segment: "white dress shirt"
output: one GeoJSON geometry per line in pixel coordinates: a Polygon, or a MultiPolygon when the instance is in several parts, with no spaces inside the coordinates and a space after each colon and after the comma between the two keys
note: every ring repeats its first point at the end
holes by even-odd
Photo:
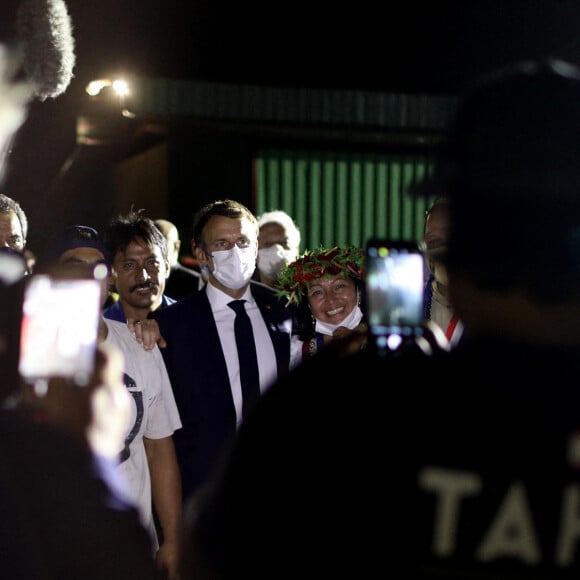
{"type": "MultiPolygon", "coordinates": [[[[207,284],[207,294],[217,328],[226,363],[236,414],[238,426],[242,418],[242,395],[239,364],[234,329],[235,312],[228,305],[233,299],[229,296],[215,287],[211,284],[207,284]]],[[[277,366],[274,348],[265,322],[251,292],[249,286],[240,300],[247,300],[244,304],[252,325],[257,353],[261,394],[277,379],[277,366]]]]}

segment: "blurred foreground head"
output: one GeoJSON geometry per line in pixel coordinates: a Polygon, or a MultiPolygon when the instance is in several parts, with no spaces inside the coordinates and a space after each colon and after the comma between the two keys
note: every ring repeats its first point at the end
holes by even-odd
{"type": "Polygon", "coordinates": [[[450,221],[449,242],[446,260],[449,270],[471,280],[480,289],[503,293],[515,292],[539,304],[565,304],[580,299],[580,172],[578,136],[580,132],[580,68],[556,59],[536,62],[527,61],[515,64],[484,78],[465,94],[459,106],[445,155],[437,167],[432,180],[416,188],[416,193],[446,193],[450,202],[450,221]]]}
{"type": "Polygon", "coordinates": [[[41,101],[63,94],[71,82],[76,59],[72,24],[65,0],[3,0],[0,24],[0,180],[2,179],[4,166],[14,134],[26,118],[26,110],[28,103],[34,99],[41,101]]]}
{"type": "Polygon", "coordinates": [[[64,93],[73,78],[73,70],[76,63],[75,46],[72,23],[65,0],[2,0],[2,21],[0,25],[0,42],[14,47],[18,53],[18,76],[30,84],[32,89],[31,96],[41,101],[51,98],[55,98],[64,93]]]}

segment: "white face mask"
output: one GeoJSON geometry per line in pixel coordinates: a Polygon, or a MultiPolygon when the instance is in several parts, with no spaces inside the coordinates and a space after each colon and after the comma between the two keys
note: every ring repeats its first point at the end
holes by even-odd
{"type": "Polygon", "coordinates": [[[339,324],[335,325],[316,320],[315,327],[315,331],[327,335],[332,336],[335,330],[339,327],[345,327],[351,330],[355,329],[359,324],[363,316],[363,314],[358,304],[339,324]]]}
{"type": "Polygon", "coordinates": [[[295,258],[295,252],[291,250],[285,249],[281,244],[274,244],[272,246],[258,250],[258,266],[261,272],[267,277],[272,280],[275,280],[282,269],[295,258]]]}
{"type": "Polygon", "coordinates": [[[230,289],[236,290],[241,288],[249,282],[252,276],[256,266],[256,258],[254,246],[245,249],[241,249],[234,245],[230,250],[226,250],[213,253],[212,257],[214,265],[214,270],[212,274],[221,284],[230,289]]]}

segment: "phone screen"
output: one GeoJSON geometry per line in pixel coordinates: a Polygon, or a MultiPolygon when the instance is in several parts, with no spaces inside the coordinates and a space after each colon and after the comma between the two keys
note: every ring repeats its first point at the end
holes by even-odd
{"type": "Polygon", "coordinates": [[[45,379],[56,376],[74,379],[80,385],[86,384],[94,368],[101,300],[101,282],[90,279],[59,279],[44,275],[32,275],[25,288],[20,345],[19,372],[24,380],[32,383],[39,379],[45,379]]]}
{"type": "Polygon", "coordinates": [[[366,290],[369,326],[372,334],[378,337],[397,335],[402,337],[415,336],[422,332],[424,279],[424,257],[418,245],[412,242],[384,240],[372,240],[367,243],[366,252],[367,263],[366,290]]]}

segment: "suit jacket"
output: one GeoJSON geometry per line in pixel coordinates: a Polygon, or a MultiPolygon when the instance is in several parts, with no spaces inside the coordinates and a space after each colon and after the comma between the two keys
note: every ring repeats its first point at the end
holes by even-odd
{"type": "Polygon", "coordinates": [[[183,298],[194,292],[198,291],[201,281],[201,274],[193,269],[186,267],[179,263],[171,267],[170,274],[165,283],[165,294],[176,300],[183,298]]]}
{"type": "MultiPolygon", "coordinates": [[[[167,347],[161,350],[165,361],[183,426],[174,435],[177,456],[181,471],[184,497],[190,495],[210,474],[223,450],[230,444],[236,431],[236,416],[226,363],[205,286],[199,291],[167,307],[153,312],[151,316],[158,321],[161,333],[167,342],[167,347]]],[[[267,288],[252,284],[251,291],[265,321],[274,346],[279,378],[289,371],[290,352],[291,315],[282,302],[267,288]]]]}

